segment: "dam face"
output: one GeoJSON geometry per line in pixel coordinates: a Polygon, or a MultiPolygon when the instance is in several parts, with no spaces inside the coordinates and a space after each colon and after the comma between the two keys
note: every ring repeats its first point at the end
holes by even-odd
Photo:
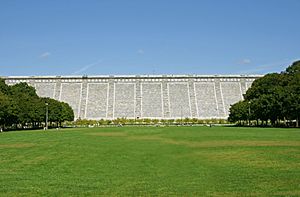
{"type": "Polygon", "coordinates": [[[163,119],[195,118],[200,119],[224,119],[228,117],[230,105],[235,103],[243,99],[243,95],[255,79],[262,77],[259,75],[128,75],[102,76],[22,76],[4,77],[7,84],[11,85],[22,82],[26,82],[30,85],[36,88],[37,94],[42,97],[47,97],[68,103],[74,111],[75,118],[99,120],[100,119],[107,119],[126,118],[131,119],[140,118],[163,119]]]}

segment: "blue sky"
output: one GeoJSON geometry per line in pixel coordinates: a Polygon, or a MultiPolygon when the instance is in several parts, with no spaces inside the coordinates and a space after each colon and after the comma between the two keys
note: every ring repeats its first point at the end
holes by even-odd
{"type": "Polygon", "coordinates": [[[300,24],[300,0],[294,0],[177,0],[75,0],[71,1],[63,0],[0,0],[0,76],[16,75],[83,75],[116,74],[262,74],[281,71],[295,60],[300,59],[300,24]]]}

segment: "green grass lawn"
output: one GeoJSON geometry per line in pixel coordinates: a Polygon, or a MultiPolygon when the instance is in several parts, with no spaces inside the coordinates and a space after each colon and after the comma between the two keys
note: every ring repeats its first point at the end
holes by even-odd
{"type": "Polygon", "coordinates": [[[167,127],[163,128],[147,127],[123,127],[121,128],[92,128],[39,131],[23,131],[0,133],[0,196],[95,196],[99,195],[112,196],[251,196],[300,196],[300,129],[249,128],[210,127],[167,127]]]}

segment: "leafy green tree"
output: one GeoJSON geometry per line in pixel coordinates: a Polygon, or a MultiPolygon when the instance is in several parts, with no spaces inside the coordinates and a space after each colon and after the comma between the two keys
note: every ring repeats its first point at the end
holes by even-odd
{"type": "Polygon", "coordinates": [[[69,104],[64,102],[60,102],[61,108],[62,109],[60,119],[59,118],[60,124],[65,121],[73,121],[74,119],[74,112],[70,105],[69,104]]]}
{"type": "Polygon", "coordinates": [[[42,106],[42,101],[38,96],[34,88],[30,86],[26,83],[20,83],[12,86],[11,86],[10,90],[10,94],[17,104],[20,110],[20,111],[18,115],[18,122],[24,126],[25,125],[30,123],[34,126],[38,123],[43,121],[43,116],[44,112],[42,106]]]}
{"type": "Polygon", "coordinates": [[[24,94],[29,96],[30,97],[35,98],[39,98],[39,96],[38,96],[34,87],[30,86],[26,83],[25,82],[21,82],[21,83],[16,84],[12,86],[11,86],[10,90],[10,94],[13,96],[20,96],[24,95],[24,94]]]}
{"type": "Polygon", "coordinates": [[[9,110],[11,103],[11,99],[6,95],[1,92],[0,93],[0,122],[1,132],[4,129],[5,125],[8,121],[7,118],[8,118],[10,114],[9,115],[9,110]]]}
{"type": "Polygon", "coordinates": [[[5,83],[5,80],[0,78],[0,126],[3,127],[6,125],[12,126],[15,125],[19,125],[29,127],[40,127],[42,122],[45,122],[46,108],[45,103],[48,103],[48,117],[50,122],[54,122],[58,125],[65,121],[74,121],[74,113],[71,107],[66,103],[60,102],[50,98],[41,98],[38,96],[34,87],[30,86],[26,83],[20,83],[10,86],[5,83]]]}
{"type": "Polygon", "coordinates": [[[289,119],[296,120],[296,127],[299,127],[300,109],[300,72],[293,72],[291,77],[290,78],[288,86],[286,88],[285,104],[285,108],[284,108],[287,113],[286,114],[289,119]]]}
{"type": "MultiPolygon", "coordinates": [[[[286,119],[293,121],[296,120],[296,126],[299,127],[300,109],[300,61],[296,61],[283,72],[279,73],[274,73],[268,74],[254,81],[250,89],[249,88],[244,96],[246,102],[251,102],[251,118],[256,120],[260,120],[266,124],[270,121],[273,126],[283,120],[285,122],[286,119]]],[[[241,106],[243,101],[232,106],[230,112],[229,120],[243,120],[242,114],[244,110],[241,106]]]]}
{"type": "Polygon", "coordinates": [[[0,92],[1,92],[6,95],[9,93],[9,86],[6,84],[4,79],[2,78],[0,78],[0,92]]]}
{"type": "Polygon", "coordinates": [[[48,98],[42,98],[43,102],[44,116],[43,116],[45,119],[46,109],[46,105],[47,103],[48,113],[48,121],[56,123],[57,127],[60,122],[62,114],[62,107],[61,102],[58,101],[54,99],[48,98]]]}
{"type": "Polygon", "coordinates": [[[231,122],[239,122],[239,124],[243,123],[240,121],[246,121],[250,119],[249,115],[249,103],[245,101],[240,101],[232,105],[231,106],[229,110],[230,112],[228,120],[231,122]]]}
{"type": "Polygon", "coordinates": [[[286,69],[285,73],[290,74],[288,75],[293,75],[299,73],[300,73],[300,60],[298,61],[296,61],[286,69]]]}
{"type": "Polygon", "coordinates": [[[252,84],[251,88],[249,88],[244,96],[245,100],[250,100],[258,97],[264,94],[268,94],[273,93],[275,87],[283,85],[282,84],[282,77],[280,74],[276,73],[270,73],[272,74],[268,74],[263,77],[256,79],[252,84]]]}

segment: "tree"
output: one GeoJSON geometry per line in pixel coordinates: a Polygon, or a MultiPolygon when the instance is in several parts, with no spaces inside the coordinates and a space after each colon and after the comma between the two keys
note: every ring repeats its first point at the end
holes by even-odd
{"type": "Polygon", "coordinates": [[[0,125],[1,131],[4,129],[5,125],[7,122],[7,118],[9,115],[9,109],[11,102],[8,96],[4,94],[1,91],[0,94],[0,125]]]}
{"type": "MultiPolygon", "coordinates": [[[[266,123],[270,121],[273,126],[279,123],[283,120],[285,124],[286,120],[295,121],[296,119],[296,126],[299,127],[300,109],[300,61],[296,61],[283,72],[279,73],[271,73],[264,76],[254,81],[251,87],[249,88],[244,96],[245,102],[251,102],[251,118],[256,120],[260,120],[266,123]]],[[[240,102],[233,105],[230,110],[229,121],[239,121],[244,120],[243,114],[245,113],[245,109],[243,107],[243,102],[240,102]]]]}
{"type": "Polygon", "coordinates": [[[29,96],[30,97],[35,98],[39,98],[39,96],[38,96],[34,87],[30,86],[26,83],[25,82],[21,82],[21,83],[16,84],[12,86],[11,86],[10,90],[10,94],[13,96],[20,96],[24,95],[24,94],[29,96]]]}
{"type": "Polygon", "coordinates": [[[285,72],[286,73],[290,75],[294,75],[295,74],[300,73],[300,59],[299,61],[295,61],[293,64],[288,67],[287,68],[285,72]]]}
{"type": "Polygon", "coordinates": [[[285,111],[288,118],[292,120],[296,120],[296,127],[299,127],[300,109],[300,61],[297,61],[291,64],[283,73],[288,79],[288,84],[286,88],[285,107],[285,111]]]}
{"type": "Polygon", "coordinates": [[[59,120],[60,124],[65,121],[73,121],[74,119],[74,114],[73,110],[70,106],[70,105],[64,102],[60,102],[61,108],[62,109],[60,118],[59,120]]]}
{"type": "Polygon", "coordinates": [[[243,123],[240,121],[245,121],[249,120],[249,103],[248,103],[245,101],[240,101],[232,105],[231,106],[229,110],[230,112],[228,120],[231,122],[239,122],[239,124],[243,123]]]}
{"type": "Polygon", "coordinates": [[[6,95],[8,94],[9,90],[9,86],[6,84],[4,79],[0,78],[0,92],[1,92],[6,95]]]}
{"type": "Polygon", "coordinates": [[[46,108],[45,103],[48,103],[48,112],[50,122],[54,122],[58,125],[65,121],[74,121],[74,113],[71,107],[66,103],[60,102],[56,100],[49,98],[40,98],[37,94],[35,88],[31,86],[26,83],[20,83],[10,86],[5,83],[5,80],[0,78],[0,127],[9,126],[13,127],[19,125],[24,129],[24,126],[33,128],[36,127],[41,127],[41,123],[45,122],[46,108]]]}
{"type": "Polygon", "coordinates": [[[11,86],[10,91],[10,95],[12,98],[17,104],[20,110],[17,117],[18,117],[18,122],[23,126],[29,123],[31,123],[35,128],[36,124],[38,124],[43,121],[43,117],[42,119],[44,113],[42,100],[38,97],[34,88],[30,86],[26,83],[21,83],[11,86]]]}
{"type": "Polygon", "coordinates": [[[282,84],[282,77],[280,74],[276,73],[270,73],[272,74],[268,74],[263,77],[256,79],[253,83],[251,87],[252,88],[249,88],[244,96],[245,100],[250,100],[258,97],[264,94],[268,94],[273,93],[275,87],[283,85],[282,84]]]}

